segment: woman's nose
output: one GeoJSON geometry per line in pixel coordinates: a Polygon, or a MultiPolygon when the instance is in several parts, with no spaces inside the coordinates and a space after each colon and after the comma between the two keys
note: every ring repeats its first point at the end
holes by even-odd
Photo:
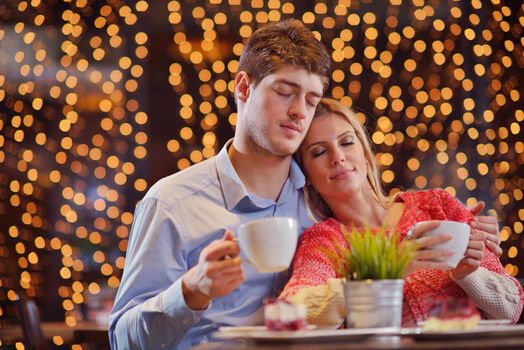
{"type": "Polygon", "coordinates": [[[333,165],[337,165],[344,162],[345,157],[343,152],[340,149],[336,148],[333,153],[332,158],[332,163],[333,165]]]}

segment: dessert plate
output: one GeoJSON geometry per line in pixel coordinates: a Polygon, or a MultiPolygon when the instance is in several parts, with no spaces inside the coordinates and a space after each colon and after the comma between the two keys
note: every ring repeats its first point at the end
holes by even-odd
{"type": "MultiPolygon", "coordinates": [[[[512,321],[508,319],[492,319],[488,320],[479,320],[478,322],[478,326],[480,327],[493,326],[507,325],[511,325],[512,321]]],[[[416,324],[420,327],[421,327],[425,324],[425,320],[416,324]]]]}
{"type": "Polygon", "coordinates": [[[504,337],[518,335],[524,335],[524,324],[517,325],[480,325],[478,328],[469,330],[461,330],[440,332],[432,331],[424,331],[421,327],[409,328],[403,328],[401,331],[401,335],[406,335],[418,340],[435,340],[470,339],[468,338],[474,339],[484,337],[504,337]]]}
{"type": "Polygon", "coordinates": [[[318,342],[356,341],[375,336],[401,335],[401,329],[396,327],[378,328],[346,329],[327,330],[323,329],[310,329],[295,331],[269,331],[262,325],[257,327],[221,327],[218,331],[214,333],[214,337],[222,340],[231,339],[240,339],[251,340],[257,342],[299,343],[318,342]]]}

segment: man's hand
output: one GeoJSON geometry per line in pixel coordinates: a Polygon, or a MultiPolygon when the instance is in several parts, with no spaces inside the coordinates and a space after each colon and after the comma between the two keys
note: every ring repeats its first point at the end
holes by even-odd
{"type": "Polygon", "coordinates": [[[224,296],[228,294],[244,282],[244,275],[239,256],[240,251],[238,245],[235,243],[233,233],[228,230],[224,235],[223,239],[214,241],[204,248],[200,254],[198,264],[189,270],[182,278],[182,289],[185,300],[188,306],[194,310],[206,308],[210,302],[212,298],[224,296]]]}
{"type": "Polygon", "coordinates": [[[469,209],[471,213],[475,216],[473,220],[470,224],[472,228],[472,234],[479,232],[485,234],[486,238],[485,243],[486,247],[491,251],[499,258],[502,254],[502,250],[500,247],[501,240],[499,236],[499,227],[496,215],[489,215],[485,216],[479,215],[485,207],[485,204],[482,200],[470,208],[469,209]]]}

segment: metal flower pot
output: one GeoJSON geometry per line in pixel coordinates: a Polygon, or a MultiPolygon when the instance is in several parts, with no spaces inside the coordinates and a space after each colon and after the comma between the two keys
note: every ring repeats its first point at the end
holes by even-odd
{"type": "Polygon", "coordinates": [[[347,328],[363,328],[386,327],[400,327],[402,318],[403,288],[404,281],[400,278],[395,280],[379,280],[347,281],[344,285],[344,292],[346,308],[346,324],[347,328]]]}

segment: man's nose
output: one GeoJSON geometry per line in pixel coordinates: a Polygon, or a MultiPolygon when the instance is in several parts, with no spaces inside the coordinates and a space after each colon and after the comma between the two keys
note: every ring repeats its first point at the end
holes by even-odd
{"type": "Polygon", "coordinates": [[[303,119],[306,117],[307,113],[307,102],[302,98],[297,98],[295,99],[294,99],[289,109],[289,114],[292,118],[299,119],[303,119]]]}

